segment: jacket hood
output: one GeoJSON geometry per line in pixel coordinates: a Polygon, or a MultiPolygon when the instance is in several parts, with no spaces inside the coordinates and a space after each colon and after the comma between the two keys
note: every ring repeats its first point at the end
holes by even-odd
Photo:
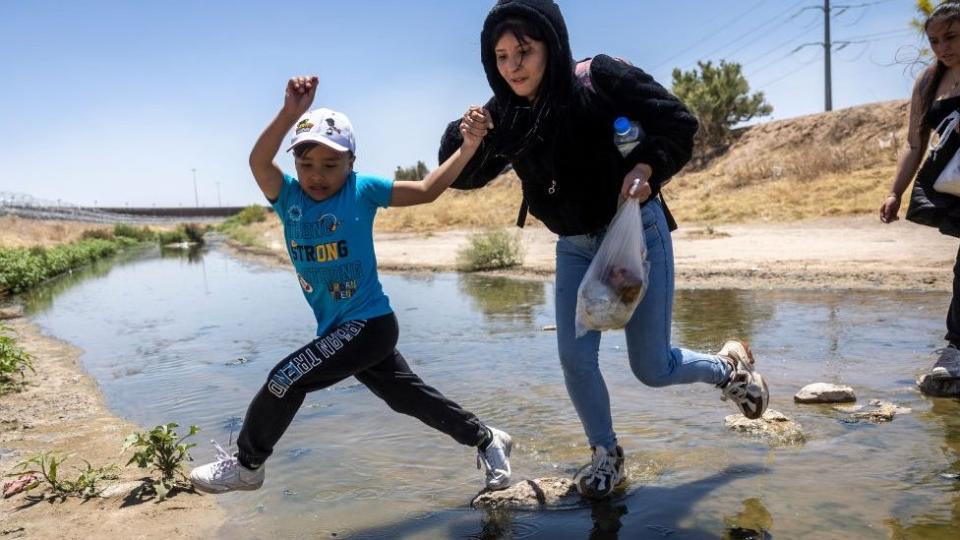
{"type": "Polygon", "coordinates": [[[493,30],[502,21],[512,18],[523,19],[544,30],[546,44],[549,56],[547,69],[539,93],[540,97],[550,100],[562,99],[569,95],[574,85],[573,60],[566,26],[558,5],[551,0],[499,0],[486,17],[481,34],[481,58],[488,81],[497,99],[502,103],[510,103],[519,98],[514,94],[507,83],[499,74],[496,64],[493,30]]]}

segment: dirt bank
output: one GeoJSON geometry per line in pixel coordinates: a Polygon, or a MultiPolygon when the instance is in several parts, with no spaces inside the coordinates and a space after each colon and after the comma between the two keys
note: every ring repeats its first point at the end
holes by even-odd
{"type": "MultiPolygon", "coordinates": [[[[38,328],[21,318],[7,321],[18,333],[18,344],[33,355],[37,374],[28,374],[29,383],[22,392],[0,395],[0,476],[11,473],[17,463],[44,451],[55,451],[60,454],[73,454],[61,474],[68,478],[77,477],[73,467],[82,467],[84,458],[95,467],[125,463],[130,454],[119,455],[123,440],[128,434],[145,429],[119,418],[108,412],[97,384],[84,372],[79,362],[80,350],[68,344],[42,335],[38,328]]],[[[213,497],[181,493],[159,504],[151,500],[141,501],[129,496],[130,488],[115,496],[84,501],[70,497],[65,502],[32,501],[23,493],[0,501],[0,537],[47,539],[131,538],[155,539],[213,537],[224,519],[224,514],[213,497]]],[[[132,481],[146,476],[143,469],[123,468],[121,481],[132,481]]]]}

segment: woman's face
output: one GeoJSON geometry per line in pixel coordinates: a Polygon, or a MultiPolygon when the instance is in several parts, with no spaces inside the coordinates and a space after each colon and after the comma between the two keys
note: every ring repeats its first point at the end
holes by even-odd
{"type": "Polygon", "coordinates": [[[952,67],[960,65],[960,42],[957,41],[960,36],[960,25],[956,21],[948,20],[941,21],[934,21],[929,24],[926,30],[927,36],[932,50],[936,58],[948,67],[952,67]]]}
{"type": "Polygon", "coordinates": [[[495,54],[498,72],[517,96],[535,101],[547,66],[547,48],[544,42],[526,38],[521,41],[511,32],[505,32],[495,44],[495,54]]]}

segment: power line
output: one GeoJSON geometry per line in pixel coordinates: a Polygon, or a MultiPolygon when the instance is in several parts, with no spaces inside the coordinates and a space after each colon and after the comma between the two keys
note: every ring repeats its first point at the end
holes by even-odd
{"type": "MultiPolygon", "coordinates": [[[[780,12],[773,17],[764,21],[763,23],[743,33],[733,40],[713,49],[718,51],[722,50],[736,43],[757,31],[767,29],[768,25],[780,19],[784,14],[792,12],[794,9],[807,0],[800,0],[788,8],[780,12]]],[[[671,57],[663,61],[652,69],[656,69],[677,59],[682,57],[682,53],[671,57]]],[[[688,48],[684,53],[689,51],[692,48],[688,48]]],[[[683,67],[689,67],[689,63],[683,67]]]]}
{"type": "MultiPolygon", "coordinates": [[[[704,43],[717,35],[717,31],[715,29],[699,40],[697,40],[691,45],[656,65],[651,68],[651,71],[655,70],[675,59],[698,47],[703,45],[704,43]]],[[[733,22],[740,20],[746,15],[751,12],[762,3],[762,1],[753,5],[747,10],[730,19],[726,20],[718,28],[724,28],[733,22]]]]}

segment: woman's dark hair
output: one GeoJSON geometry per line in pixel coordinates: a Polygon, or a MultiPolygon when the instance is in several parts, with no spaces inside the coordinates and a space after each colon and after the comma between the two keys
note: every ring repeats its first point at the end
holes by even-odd
{"type": "Polygon", "coordinates": [[[518,18],[508,18],[498,23],[494,28],[491,34],[493,37],[492,44],[496,44],[506,33],[511,33],[521,44],[525,43],[529,39],[542,42],[546,41],[546,37],[542,28],[524,19],[518,18]]]}
{"type": "MultiPolygon", "coordinates": [[[[932,105],[936,95],[936,91],[947,69],[945,65],[935,58],[933,65],[928,68],[925,76],[926,84],[922,89],[922,103],[924,112],[928,111],[932,105]]],[[[953,23],[960,22],[960,1],[948,1],[940,4],[928,17],[924,22],[923,27],[925,32],[928,30],[930,25],[935,22],[942,22],[953,23]]]]}

